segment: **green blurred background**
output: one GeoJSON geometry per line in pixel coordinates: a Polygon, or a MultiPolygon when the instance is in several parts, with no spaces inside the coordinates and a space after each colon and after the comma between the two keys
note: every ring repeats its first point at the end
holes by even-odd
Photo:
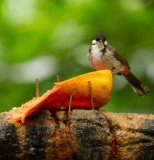
{"type": "Polygon", "coordinates": [[[0,0],[0,112],[7,111],[13,107],[17,107],[33,98],[36,94],[35,83],[36,76],[39,78],[39,83],[40,95],[53,87],[56,80],[56,75],[60,74],[60,81],[85,73],[90,72],[95,70],[89,64],[87,56],[88,50],[92,40],[99,30],[103,30],[109,44],[116,48],[122,55],[124,55],[130,64],[132,71],[150,87],[150,94],[143,98],[139,96],[132,90],[123,77],[119,76],[114,77],[114,86],[112,96],[110,101],[104,109],[115,112],[126,112],[149,113],[154,113],[154,26],[154,4],[153,0],[112,0],[108,1],[98,0],[0,0]]]}

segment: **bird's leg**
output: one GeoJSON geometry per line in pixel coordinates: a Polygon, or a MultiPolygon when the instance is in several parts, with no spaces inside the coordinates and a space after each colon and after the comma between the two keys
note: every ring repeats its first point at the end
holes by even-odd
{"type": "Polygon", "coordinates": [[[120,67],[118,67],[116,68],[111,69],[112,75],[115,75],[119,73],[124,69],[120,67]]]}

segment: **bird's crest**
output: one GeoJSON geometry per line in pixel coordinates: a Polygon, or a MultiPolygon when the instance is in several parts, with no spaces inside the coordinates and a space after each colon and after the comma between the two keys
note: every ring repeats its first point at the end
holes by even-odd
{"type": "Polygon", "coordinates": [[[96,41],[98,41],[102,40],[104,42],[106,39],[104,35],[103,36],[103,31],[101,29],[96,37],[95,36],[96,41]]]}

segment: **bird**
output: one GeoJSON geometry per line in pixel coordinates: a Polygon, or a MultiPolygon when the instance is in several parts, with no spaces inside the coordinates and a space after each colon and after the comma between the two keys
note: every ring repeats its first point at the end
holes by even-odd
{"type": "Polygon", "coordinates": [[[139,94],[138,95],[142,96],[142,97],[149,94],[149,88],[140,80],[131,72],[130,66],[128,62],[118,51],[108,44],[108,43],[105,36],[103,35],[103,31],[99,31],[99,32],[94,39],[93,41],[92,39],[92,44],[90,45],[89,50],[88,57],[91,64],[96,70],[111,70],[113,76],[116,75],[123,75],[135,92],[139,94]]]}

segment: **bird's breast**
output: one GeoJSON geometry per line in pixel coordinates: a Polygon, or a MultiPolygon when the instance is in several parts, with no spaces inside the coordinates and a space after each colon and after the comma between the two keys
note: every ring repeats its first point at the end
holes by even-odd
{"type": "Polygon", "coordinates": [[[95,51],[97,50],[94,51],[90,53],[89,54],[88,56],[92,66],[97,70],[109,69],[112,70],[114,68],[116,68],[120,66],[122,64],[114,58],[114,53],[107,50],[105,53],[100,52],[100,50],[95,51]]]}
{"type": "Polygon", "coordinates": [[[97,70],[110,69],[110,65],[109,65],[107,60],[103,54],[103,53],[99,51],[97,52],[93,52],[89,53],[88,57],[90,61],[92,66],[97,70]]]}

